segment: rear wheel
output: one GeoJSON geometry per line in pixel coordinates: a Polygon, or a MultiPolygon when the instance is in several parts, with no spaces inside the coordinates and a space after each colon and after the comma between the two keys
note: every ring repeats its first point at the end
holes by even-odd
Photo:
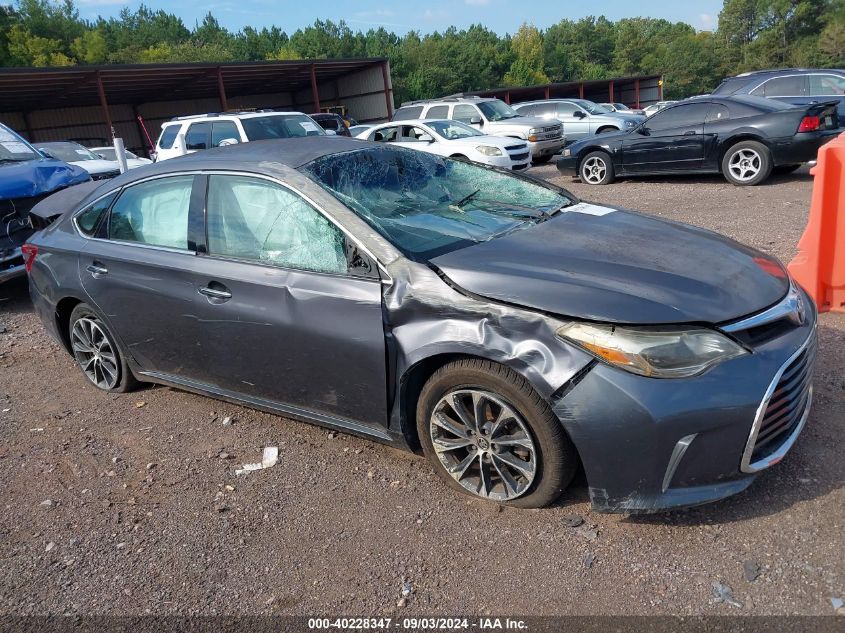
{"type": "Polygon", "coordinates": [[[572,480],[578,463],[577,452],[550,408],[525,379],[506,367],[481,359],[468,359],[450,363],[433,374],[423,388],[417,405],[417,427],[423,450],[439,476],[452,488],[474,497],[519,507],[541,507],[554,501],[572,480]]]}
{"type": "Polygon", "coordinates": [[[613,166],[609,155],[602,151],[594,151],[587,155],[581,162],[579,169],[579,175],[582,181],[591,185],[603,185],[612,183],[615,177],[613,166]]]}
{"type": "Polygon", "coordinates": [[[91,383],[100,389],[113,392],[126,392],[135,389],[139,384],[132,374],[118,345],[116,339],[102,320],[89,305],[82,303],[74,308],[69,321],[69,338],[74,358],[85,376],[91,383]]]}
{"type": "Polygon", "coordinates": [[[770,153],[767,147],[761,143],[754,141],[742,141],[729,148],[722,159],[722,172],[725,178],[734,185],[743,186],[749,186],[758,185],[768,178],[772,171],[772,162],[770,153]]]}

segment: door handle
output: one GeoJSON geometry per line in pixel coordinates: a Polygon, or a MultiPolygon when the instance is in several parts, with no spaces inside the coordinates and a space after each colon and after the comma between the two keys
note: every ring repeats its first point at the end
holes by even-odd
{"type": "Polygon", "coordinates": [[[219,288],[209,287],[211,286],[207,286],[199,288],[198,292],[210,298],[226,301],[232,297],[232,293],[223,287],[219,288]]]}
{"type": "Polygon", "coordinates": [[[93,276],[99,276],[108,274],[108,269],[100,263],[95,261],[88,265],[85,269],[93,276]]]}
{"type": "Polygon", "coordinates": [[[695,131],[688,131],[684,132],[685,137],[686,136],[690,136],[695,135],[698,133],[695,131]]]}

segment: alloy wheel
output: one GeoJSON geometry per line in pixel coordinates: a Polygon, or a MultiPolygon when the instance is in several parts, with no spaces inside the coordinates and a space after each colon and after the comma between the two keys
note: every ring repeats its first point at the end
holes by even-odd
{"type": "Polygon", "coordinates": [[[582,176],[589,184],[599,184],[603,179],[607,171],[607,166],[604,160],[596,156],[594,156],[586,160],[582,168],[582,176]]]}
{"type": "Polygon", "coordinates": [[[729,161],[729,169],[732,175],[737,181],[744,182],[752,180],[759,174],[762,167],[762,158],[758,152],[752,149],[743,148],[732,155],[729,161]]]}
{"type": "Polygon", "coordinates": [[[525,423],[511,405],[491,393],[476,389],[457,389],[445,395],[434,408],[429,425],[433,448],[440,462],[450,476],[465,489],[476,496],[497,501],[505,501],[517,498],[529,489],[537,473],[538,456],[533,439],[525,423]]]}
{"type": "Polygon", "coordinates": [[[79,319],[74,323],[71,333],[71,344],[76,361],[89,380],[99,388],[108,390],[113,388],[117,385],[119,376],[119,367],[114,345],[109,339],[104,329],[92,318],[84,317],[79,319]]]}

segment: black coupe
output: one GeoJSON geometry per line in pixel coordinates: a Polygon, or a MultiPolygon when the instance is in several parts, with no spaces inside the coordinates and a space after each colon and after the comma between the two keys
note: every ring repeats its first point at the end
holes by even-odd
{"type": "Polygon", "coordinates": [[[747,96],[724,97],[704,96],[689,99],[660,111],[630,131],[596,136],[575,143],[565,149],[556,166],[562,173],[580,177],[583,182],[594,185],[609,184],[617,177],[661,174],[722,173],[727,180],[736,185],[756,185],[766,180],[773,171],[786,173],[815,158],[819,147],[839,132],[836,101],[799,107],[759,97],[747,96]]]}

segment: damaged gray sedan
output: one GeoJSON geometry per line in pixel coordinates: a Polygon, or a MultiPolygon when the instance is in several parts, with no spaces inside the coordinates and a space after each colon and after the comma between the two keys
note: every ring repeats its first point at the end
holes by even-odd
{"type": "Polygon", "coordinates": [[[106,391],[127,391],[141,382],[165,384],[423,452],[445,483],[472,496],[523,508],[553,503],[582,465],[595,509],[606,511],[650,511],[717,500],[746,489],[759,471],[779,461],[795,442],[810,412],[816,321],[814,305],[776,260],[714,233],[621,210],[584,203],[551,184],[481,166],[381,144],[317,137],[259,142],[204,152],[127,172],[70,204],[67,195],[40,212],[58,218],[24,247],[33,301],[43,323],[74,357],[87,381],[106,391]]]}

